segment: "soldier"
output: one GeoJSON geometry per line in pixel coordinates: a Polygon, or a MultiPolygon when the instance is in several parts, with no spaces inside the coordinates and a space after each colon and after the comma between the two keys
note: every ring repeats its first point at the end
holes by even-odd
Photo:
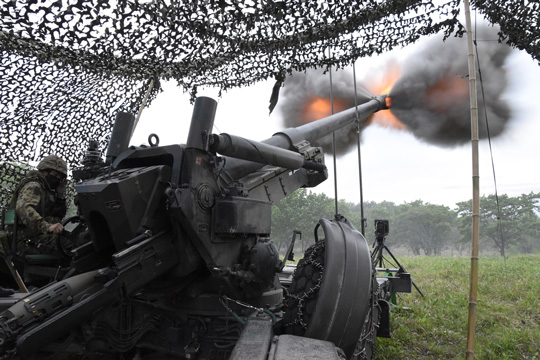
{"type": "MultiPolygon", "coordinates": [[[[25,178],[18,185],[14,193],[9,207],[15,210],[22,229],[21,233],[18,237],[17,251],[26,254],[51,253],[56,251],[55,236],[64,231],[61,222],[66,213],[66,202],[64,197],[67,181],[67,165],[65,161],[56,155],[49,155],[42,159],[37,166],[37,170],[32,170],[27,173],[25,178]]],[[[3,241],[3,248],[9,247],[9,242],[3,241]]],[[[8,249],[1,249],[4,253],[8,249]]],[[[0,289],[0,297],[2,292],[0,289]]]]}
{"type": "Polygon", "coordinates": [[[66,203],[64,195],[67,182],[67,166],[65,161],[56,155],[48,155],[37,166],[37,171],[29,171],[26,176],[18,185],[11,201],[10,207],[15,208],[19,221],[26,226],[23,230],[24,238],[33,240],[30,245],[41,246],[46,247],[40,251],[34,251],[30,250],[31,253],[44,252],[50,253],[54,246],[51,247],[52,239],[54,234],[59,234],[63,231],[63,227],[60,222],[66,213],[66,203]]]}

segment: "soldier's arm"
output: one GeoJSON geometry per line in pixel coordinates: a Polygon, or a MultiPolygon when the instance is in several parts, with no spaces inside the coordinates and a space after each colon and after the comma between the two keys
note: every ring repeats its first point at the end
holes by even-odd
{"type": "Polygon", "coordinates": [[[38,212],[38,208],[42,194],[42,190],[40,184],[36,182],[30,182],[22,187],[17,198],[16,207],[17,214],[22,223],[32,230],[37,230],[42,233],[46,234],[51,224],[44,219],[38,212]]]}

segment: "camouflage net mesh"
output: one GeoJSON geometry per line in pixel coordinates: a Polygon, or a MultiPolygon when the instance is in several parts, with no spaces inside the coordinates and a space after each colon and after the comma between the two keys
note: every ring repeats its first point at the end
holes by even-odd
{"type": "MultiPolygon", "coordinates": [[[[106,148],[116,113],[120,111],[137,113],[151,80],[155,82],[147,106],[160,91],[159,80],[173,80],[194,98],[200,86],[214,86],[223,90],[252,84],[262,80],[275,79],[278,86],[289,73],[310,68],[347,67],[357,59],[380,53],[415,42],[420,37],[442,32],[447,36],[463,34],[463,27],[458,20],[460,0],[442,1],[414,0],[361,1],[351,0],[317,1],[205,0],[184,2],[164,1],[97,1],[68,0],[60,1],[0,1],[1,94],[0,99],[0,207],[8,202],[14,185],[25,171],[25,165],[52,153],[65,158],[71,167],[79,165],[89,138],[98,140],[102,150],[106,148]]],[[[525,4],[520,0],[472,1],[491,22],[501,24],[501,37],[509,40],[512,45],[526,50],[538,60],[538,4],[525,4]]]]}

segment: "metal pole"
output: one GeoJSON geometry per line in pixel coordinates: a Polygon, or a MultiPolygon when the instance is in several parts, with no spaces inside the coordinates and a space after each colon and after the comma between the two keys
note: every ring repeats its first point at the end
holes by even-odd
{"type": "MultiPolygon", "coordinates": [[[[363,202],[363,189],[362,178],[361,155],[361,135],[360,123],[357,110],[356,113],[356,127],[357,143],[358,159],[359,181],[360,204],[361,216],[361,233],[365,238],[365,222],[363,202]]],[[[357,100],[357,88],[355,67],[355,63],[353,63],[353,79],[354,83],[355,105],[355,109],[359,108],[358,107],[357,100]]]]}
{"type": "Polygon", "coordinates": [[[472,168],[473,196],[472,233],[471,256],[470,283],[468,318],[468,329],[466,359],[470,360],[474,359],[474,345],[476,314],[477,294],[478,272],[479,248],[479,167],[479,158],[478,143],[479,139],[478,132],[478,117],[475,59],[473,49],[472,31],[469,0],[464,0],[467,33],[468,55],[469,82],[470,100],[471,128],[472,160],[473,170],[472,168]]]}
{"type": "MultiPolygon", "coordinates": [[[[336,149],[336,145],[335,130],[332,134],[332,139],[333,161],[334,182],[335,210],[335,215],[339,214],[338,207],[338,196],[337,173],[337,162],[336,149]]],[[[333,91],[332,76],[331,66],[329,67],[330,85],[331,109],[331,114],[334,115],[333,91]]],[[[329,56],[329,60],[331,57],[331,51],[330,46],[328,50],[329,56]]]]}

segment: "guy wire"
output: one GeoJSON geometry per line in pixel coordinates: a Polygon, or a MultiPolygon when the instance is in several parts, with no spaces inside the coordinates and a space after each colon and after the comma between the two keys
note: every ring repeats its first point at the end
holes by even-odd
{"type": "MultiPolygon", "coordinates": [[[[475,37],[474,44],[475,48],[478,67],[478,73],[483,104],[485,121],[491,161],[494,184],[495,191],[495,195],[497,211],[497,219],[498,227],[500,231],[502,251],[505,269],[505,276],[506,274],[506,265],[505,246],[505,242],[503,232],[501,217],[501,213],[498,193],[494,160],[491,138],[489,129],[489,125],[486,105],[484,88],[478,49],[477,40],[475,37]]],[[[475,36],[476,38],[476,31],[475,36]]]]}
{"type": "MultiPolygon", "coordinates": [[[[338,204],[337,173],[337,166],[336,147],[335,130],[332,134],[332,147],[333,155],[334,185],[334,189],[335,215],[339,214],[338,208],[338,204]]],[[[332,71],[331,64],[328,69],[329,69],[330,87],[331,109],[331,114],[334,114],[334,103],[333,94],[332,71]]],[[[328,48],[329,60],[332,57],[331,52],[331,47],[328,48]]]]}

